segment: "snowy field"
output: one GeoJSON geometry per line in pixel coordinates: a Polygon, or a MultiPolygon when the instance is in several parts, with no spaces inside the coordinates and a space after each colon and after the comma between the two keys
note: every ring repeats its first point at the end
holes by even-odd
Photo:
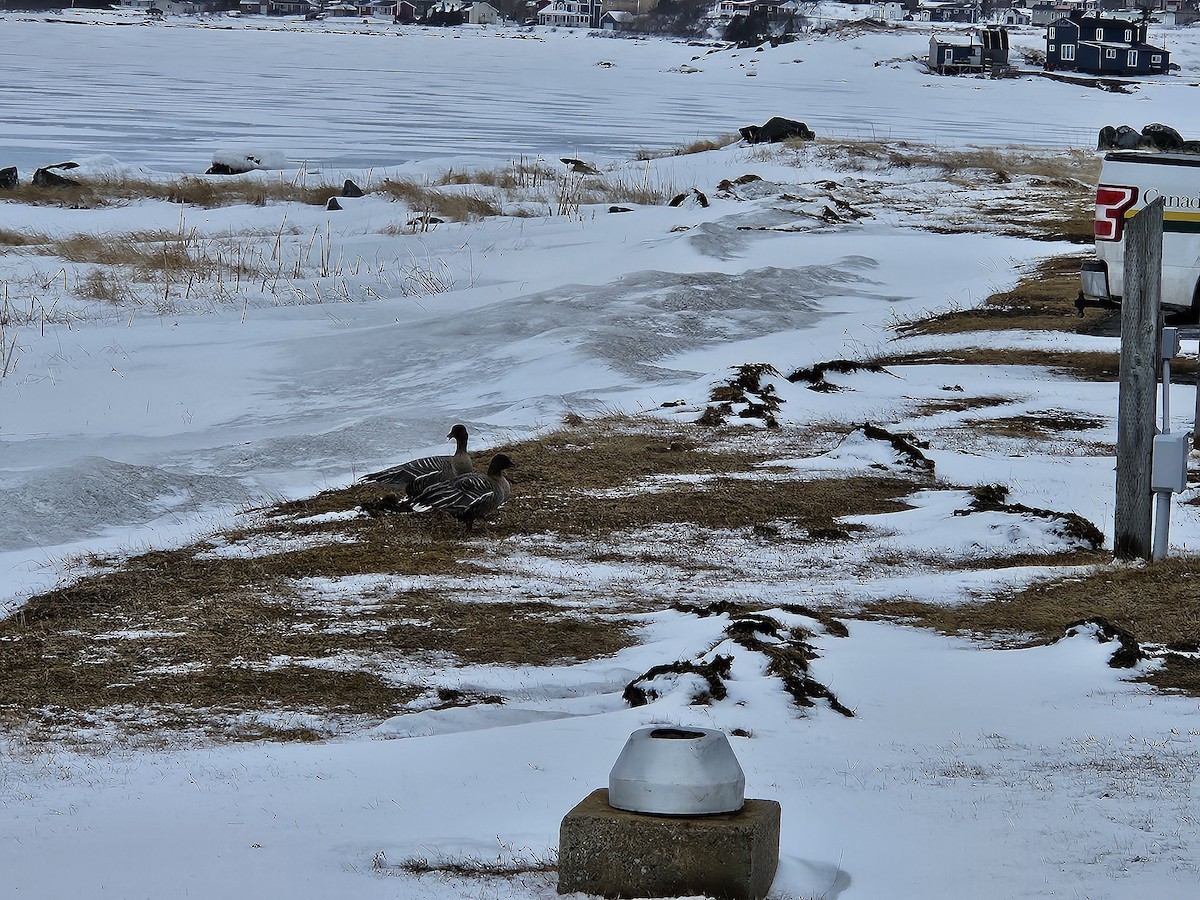
{"type": "MultiPolygon", "coordinates": [[[[6,609],[82,570],[86,555],[180,545],[267,498],[306,496],[404,458],[441,450],[447,425],[466,421],[479,449],[556,427],[566,415],[621,411],[691,422],[731,366],[767,360],[782,372],[833,359],[948,350],[979,335],[895,339],[894,325],[938,311],[977,305],[1044,258],[1079,248],[999,227],[1026,212],[1010,195],[1037,182],[965,184],[930,168],[855,167],[830,155],[736,144],[687,156],[654,153],[781,115],[804,120],[822,137],[921,142],[939,147],[1031,145],[1045,155],[1091,150],[1101,125],[1164,122],[1195,138],[1200,33],[1161,32],[1183,72],[1119,95],[1040,79],[936,79],[908,59],[927,50],[928,32],[841,32],[753,52],[538,29],[429,31],[402,27],[220,20],[221,28],[44,21],[7,13],[0,20],[7,90],[0,94],[0,169],[80,160],[82,173],[164,180],[206,169],[215,151],[245,145],[283,152],[288,167],[249,180],[377,184],[391,177],[431,182],[448,173],[584,158],[625,189],[705,193],[710,205],[579,202],[529,192],[502,199],[505,215],[429,226],[382,193],[344,200],[341,212],[293,203],[211,208],[147,200],[88,210],[0,203],[0,232],[50,236],[179,233],[193,246],[254,261],[255,277],[184,285],[133,279],[117,305],[81,295],[89,265],[35,254],[5,253],[3,376],[0,380],[0,603],[6,609]],[[930,221],[970,230],[940,235],[930,221]]],[[[1185,898],[1195,893],[1200,709],[1196,699],[1158,695],[1106,665],[1112,649],[1084,631],[1049,646],[1001,651],[892,624],[851,620],[846,638],[782,606],[848,606],[900,595],[969,603],[1038,573],[926,567],[874,579],[836,551],[807,547],[788,559],[744,559],[735,584],[696,585],[690,598],[758,600],[817,633],[813,674],[857,714],[849,719],[820,704],[799,717],[777,682],[723,632],[728,620],[667,610],[643,614],[639,644],[611,658],[555,668],[462,666],[428,676],[507,703],[413,713],[322,743],[135,749],[92,733],[87,751],[0,740],[0,894],[16,897],[553,897],[558,820],[605,778],[630,731],[658,722],[734,729],[749,795],[783,804],[782,862],[772,898],[1185,898]],[[626,708],[622,686],[657,662],[734,654],[729,698],[698,708],[683,682],[646,707],[626,708]],[[513,868],[511,875],[414,875],[400,864],[413,858],[513,868]]],[[[785,429],[868,420],[938,438],[929,454],[949,484],[1010,484],[1015,502],[1081,514],[1111,535],[1115,384],[1064,381],[1046,369],[926,366],[839,376],[844,393],[818,394],[779,379],[785,429]],[[1050,449],[970,436],[970,411],[929,411],[950,390],[972,399],[1000,395],[1008,415],[1065,409],[1100,426],[1050,449]]],[[[963,492],[927,491],[905,512],[865,518],[876,551],[964,560],[1015,549],[1034,553],[1065,549],[1049,527],[954,514],[963,492]]],[[[527,546],[505,551],[535,579],[597,590],[624,578],[663,592],[685,589],[660,573],[571,565],[527,546]]],[[[851,440],[837,450],[783,463],[798,473],[869,471],[896,461],[851,440]]],[[[1045,332],[995,332],[988,345],[1038,350],[1114,350],[1116,339],[1045,332]]],[[[1196,506],[1176,506],[1173,552],[1200,549],[1196,506]]],[[[1190,411],[1194,398],[1182,390],[1172,408],[1190,411]]],[[[1033,29],[1015,43],[1038,47],[1033,29]]]]}

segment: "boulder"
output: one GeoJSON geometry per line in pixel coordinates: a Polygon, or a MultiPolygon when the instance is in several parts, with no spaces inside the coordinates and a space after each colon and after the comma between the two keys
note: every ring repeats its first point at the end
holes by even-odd
{"type": "Polygon", "coordinates": [[[1123,124],[1115,129],[1116,134],[1115,136],[1113,149],[1120,149],[1124,150],[1133,149],[1138,149],[1142,141],[1142,137],[1140,133],[1131,127],[1123,124]]]}
{"type": "Polygon", "coordinates": [[[342,197],[360,197],[364,196],[364,192],[353,180],[345,179],[341,194],[342,197]]]}
{"type": "Polygon", "coordinates": [[[675,196],[668,204],[672,207],[695,207],[706,208],[710,205],[707,196],[698,189],[693,188],[692,190],[675,196]]]}
{"type": "Polygon", "coordinates": [[[32,184],[36,187],[47,187],[56,188],[77,187],[81,186],[80,182],[64,177],[51,170],[52,167],[44,167],[36,170],[32,179],[32,184]]]}
{"type": "Polygon", "coordinates": [[[0,170],[0,189],[9,190],[16,188],[19,182],[18,171],[16,167],[8,167],[0,170]]]}
{"type": "Polygon", "coordinates": [[[1142,137],[1141,148],[1164,152],[1178,152],[1183,149],[1184,141],[1181,135],[1172,127],[1157,123],[1145,125],[1141,133],[1142,137]]]}
{"type": "Polygon", "coordinates": [[[204,174],[215,175],[236,175],[259,169],[282,169],[286,167],[286,161],[283,153],[277,150],[269,149],[235,149],[221,150],[214,153],[211,166],[204,174]]]}
{"type": "Polygon", "coordinates": [[[781,117],[772,117],[763,126],[750,125],[742,127],[739,131],[743,139],[752,144],[767,142],[778,142],[791,138],[807,141],[815,140],[815,134],[805,123],[781,117]]]}
{"type": "Polygon", "coordinates": [[[329,211],[333,211],[342,210],[343,208],[336,197],[330,197],[328,200],[325,208],[329,211]]]}

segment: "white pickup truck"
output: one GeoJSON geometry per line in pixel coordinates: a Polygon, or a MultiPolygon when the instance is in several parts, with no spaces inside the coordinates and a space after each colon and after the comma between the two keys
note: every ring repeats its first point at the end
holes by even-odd
{"type": "Polygon", "coordinates": [[[1111,306],[1119,302],[1123,294],[1124,223],[1161,196],[1164,200],[1163,266],[1160,297],[1164,314],[1185,313],[1188,320],[1195,322],[1200,311],[1200,154],[1168,153],[1130,150],[1110,152],[1105,155],[1096,192],[1094,233],[1097,259],[1084,262],[1081,271],[1081,292],[1077,301],[1081,314],[1084,306],[1111,306]]]}

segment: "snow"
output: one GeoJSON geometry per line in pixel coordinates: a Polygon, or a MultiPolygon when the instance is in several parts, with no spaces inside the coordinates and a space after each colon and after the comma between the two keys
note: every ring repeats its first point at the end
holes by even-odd
{"type": "MultiPolygon", "coordinates": [[[[986,230],[942,236],[919,227],[948,215],[983,220],[998,186],[954,184],[944,172],[846,167],[796,151],[735,146],[702,154],[633,159],[783,114],[803,119],[822,136],[1089,150],[1101,125],[1191,122],[1200,42],[1191,30],[1163,32],[1184,72],[1119,95],[1039,79],[933,78],[907,60],[926,51],[929,31],[836,33],[754,52],[536,28],[425,30],[376,22],[272,23],[255,16],[116,26],[128,16],[65,11],[61,16],[0,15],[7,90],[0,94],[0,163],[22,170],[74,159],[79,178],[197,174],[231,147],[274,156],[283,169],[238,177],[359,184],[585,157],[627,183],[706,192],[708,208],[636,204],[629,215],[586,204],[576,213],[408,228],[409,209],[374,196],[346,200],[341,213],[286,203],[211,209],[146,200],[92,211],[0,204],[0,229],[59,236],[163,230],[276,271],[224,291],[140,287],[140,304],[81,303],[67,287],[87,269],[50,257],[8,253],[5,298],[15,369],[0,381],[0,605],[13,610],[31,593],[87,571],[89,555],[187,544],[269,498],[306,496],[402,459],[443,451],[446,424],[464,420],[481,448],[552,427],[568,412],[630,411],[691,420],[732,366],[767,359],[783,372],[831,359],[952,348],[979,335],[893,339],[892,324],[983,300],[1037,260],[1072,248],[986,230]],[[830,223],[813,217],[837,196],[870,214],[830,223]],[[751,173],[765,183],[721,198],[718,182],[751,173]]],[[[1200,702],[1147,689],[1107,664],[1113,648],[1085,632],[1044,647],[1002,651],[893,624],[853,621],[847,638],[818,633],[813,674],[856,713],[847,719],[822,704],[800,716],[756,655],[727,640],[727,619],[663,610],[639,617],[640,643],[610,658],[559,667],[460,666],[442,659],[397,661],[394,676],[507,699],[458,709],[420,709],[326,743],[131,749],[104,733],[80,735],[109,752],[0,740],[0,872],[14,897],[555,897],[553,874],[464,877],[406,872],[404,859],[508,864],[552,859],[561,815],[605,780],[628,733],[647,724],[699,725],[752,735],[732,738],[752,795],[783,804],[782,860],[773,898],[1182,897],[1194,890],[1200,702]],[[627,708],[622,687],[655,663],[734,654],[729,699],[692,707],[686,678],[648,707],[627,708]]],[[[1098,423],[1055,454],[996,438],[944,439],[926,452],[948,485],[1009,484],[1011,502],[1080,513],[1111,534],[1115,387],[1062,382],[1043,370],[910,365],[828,376],[842,391],[822,394],[777,377],[787,427],[877,421],[912,431],[1058,408],[1098,423]],[[986,410],[929,411],[937,397],[1000,398],[986,410]]],[[[990,513],[954,516],[970,499],[959,489],[916,493],[911,510],[856,518],[873,537],[864,547],[753,551],[730,563],[726,597],[817,606],[907,595],[963,603],[1032,580],[1037,570],[948,570],[925,562],[1067,547],[1049,522],[990,513]],[[900,576],[872,575],[873,553],[914,555],[900,576]]],[[[672,572],[637,567],[637,543],[687,544],[679,528],[631,532],[631,561],[567,565],[530,540],[476,589],[479,603],[531,585],[565,608],[610,583],[660,598],[688,594],[672,572]]],[[[887,446],[855,437],[784,465],[795,479],[903,465],[887,446]]],[[[313,601],[354,611],[402,577],[298,580],[313,601]]],[[[1113,350],[1115,339],[1028,333],[985,335],[992,347],[1113,350]]],[[[1196,508],[1176,504],[1171,547],[1179,554],[1200,548],[1196,508]]],[[[210,556],[271,554],[272,545],[211,542],[210,556]]],[[[132,641],[163,635],[131,624],[104,637],[132,641]]],[[[737,535],[694,535],[713,554],[737,535]]],[[[1040,30],[1015,31],[1014,45],[1038,47],[1040,30]]],[[[549,213],[555,197],[521,200],[549,213]]],[[[1177,385],[1176,411],[1192,401],[1177,385]]]]}

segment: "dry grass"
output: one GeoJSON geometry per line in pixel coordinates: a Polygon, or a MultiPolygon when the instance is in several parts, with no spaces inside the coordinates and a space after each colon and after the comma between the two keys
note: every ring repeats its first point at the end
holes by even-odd
{"type": "Polygon", "coordinates": [[[158,181],[130,178],[89,179],[77,186],[55,187],[36,187],[28,182],[4,193],[8,201],[38,206],[62,206],[79,209],[93,209],[121,205],[140,200],[160,200],[209,208],[238,205],[261,205],[290,202],[312,205],[324,205],[330,197],[340,195],[342,187],[327,184],[309,185],[285,179],[264,179],[259,177],[219,176],[191,176],[172,181],[158,181]]]}
{"type": "Polygon", "coordinates": [[[887,168],[892,169],[931,169],[943,177],[968,174],[974,179],[980,172],[996,183],[1005,184],[1018,175],[1077,184],[1091,191],[1099,174],[1100,162],[1094,153],[1078,150],[1031,152],[1028,147],[997,148],[993,147],[944,148],[934,145],[899,141],[891,142],[818,138],[816,143],[798,142],[788,145],[800,148],[814,146],[824,155],[837,159],[849,169],[887,168]]]}
{"type": "MultiPolygon", "coordinates": [[[[644,597],[607,594],[602,609],[588,615],[542,594],[507,590],[501,599],[439,586],[449,578],[486,588],[489,550],[516,536],[548,533],[589,545],[600,559],[632,529],[684,522],[710,529],[753,527],[761,540],[786,540],[769,523],[787,521],[811,529],[832,527],[835,515],[896,510],[921,479],[859,477],[812,482],[734,477],[768,458],[767,450],[709,450],[681,435],[637,432],[609,424],[580,427],[496,449],[518,459],[516,499],[489,525],[483,542],[464,543],[460,524],[435,516],[383,515],[307,525],[296,518],[355,509],[380,497],[378,487],[352,486],[267,510],[251,526],[223,534],[218,543],[257,545],[272,539],[279,550],[246,559],[204,551],[207,545],[146,553],[64,588],[36,596],[0,626],[0,674],[5,682],[0,718],[47,738],[68,724],[107,723],[130,731],[149,726],[249,739],[267,726],[238,724],[252,713],[379,721],[429,693],[431,685],[400,683],[383,675],[400,660],[533,665],[612,654],[633,639],[618,612],[645,608],[644,597]],[[341,577],[366,573],[429,576],[424,587],[384,585],[350,601],[311,591],[301,579],[341,577]],[[694,476],[658,490],[598,498],[595,492],[672,474],[694,476]]],[[[655,550],[643,550],[644,564],[679,561],[654,558],[655,550]]],[[[305,724],[294,739],[311,739],[313,726],[305,724]]]]}
{"type": "Polygon", "coordinates": [[[0,229],[0,247],[25,247],[48,244],[51,239],[47,236],[36,232],[18,231],[11,229],[0,229]]]}
{"type": "Polygon", "coordinates": [[[938,352],[901,354],[878,358],[874,361],[889,367],[909,365],[1029,366],[1040,366],[1070,377],[1086,381],[1117,381],[1119,372],[1119,354],[1100,351],[1082,351],[1078,352],[1028,349],[984,348],[980,347],[938,352]]]}
{"type": "MultiPolygon", "coordinates": [[[[907,600],[879,603],[867,610],[870,615],[900,618],[948,633],[974,637],[985,636],[1024,646],[1056,639],[1069,624],[1098,616],[1131,633],[1140,643],[1194,651],[1200,643],[1200,559],[1179,557],[1140,567],[1102,566],[1087,574],[1039,583],[1011,595],[976,603],[945,607],[907,600]]],[[[1196,660],[1167,654],[1164,667],[1145,679],[1157,687],[1200,694],[1200,667],[1196,660]]]]}
{"type": "Polygon", "coordinates": [[[388,179],[379,184],[379,191],[392,198],[403,202],[415,212],[453,221],[465,221],[498,215],[500,211],[492,200],[480,194],[471,194],[455,191],[446,191],[418,184],[412,180],[388,179]]]}
{"type": "Polygon", "coordinates": [[[1079,316],[1074,304],[1080,289],[1079,272],[1081,263],[1087,256],[1083,254],[1071,254],[1046,259],[1021,278],[1016,288],[992,295],[979,307],[951,311],[901,326],[898,330],[901,335],[957,334],[975,331],[1016,329],[1091,334],[1111,333],[1114,327],[1119,328],[1119,318],[1111,313],[1090,312],[1084,317],[1079,316]]]}
{"type": "Polygon", "coordinates": [[[1068,432],[1086,431],[1103,427],[1105,422],[1097,418],[1075,414],[1065,410],[1053,409],[1003,418],[972,419],[970,423],[972,428],[977,428],[1009,437],[1036,439],[1044,439],[1068,432]]]}

